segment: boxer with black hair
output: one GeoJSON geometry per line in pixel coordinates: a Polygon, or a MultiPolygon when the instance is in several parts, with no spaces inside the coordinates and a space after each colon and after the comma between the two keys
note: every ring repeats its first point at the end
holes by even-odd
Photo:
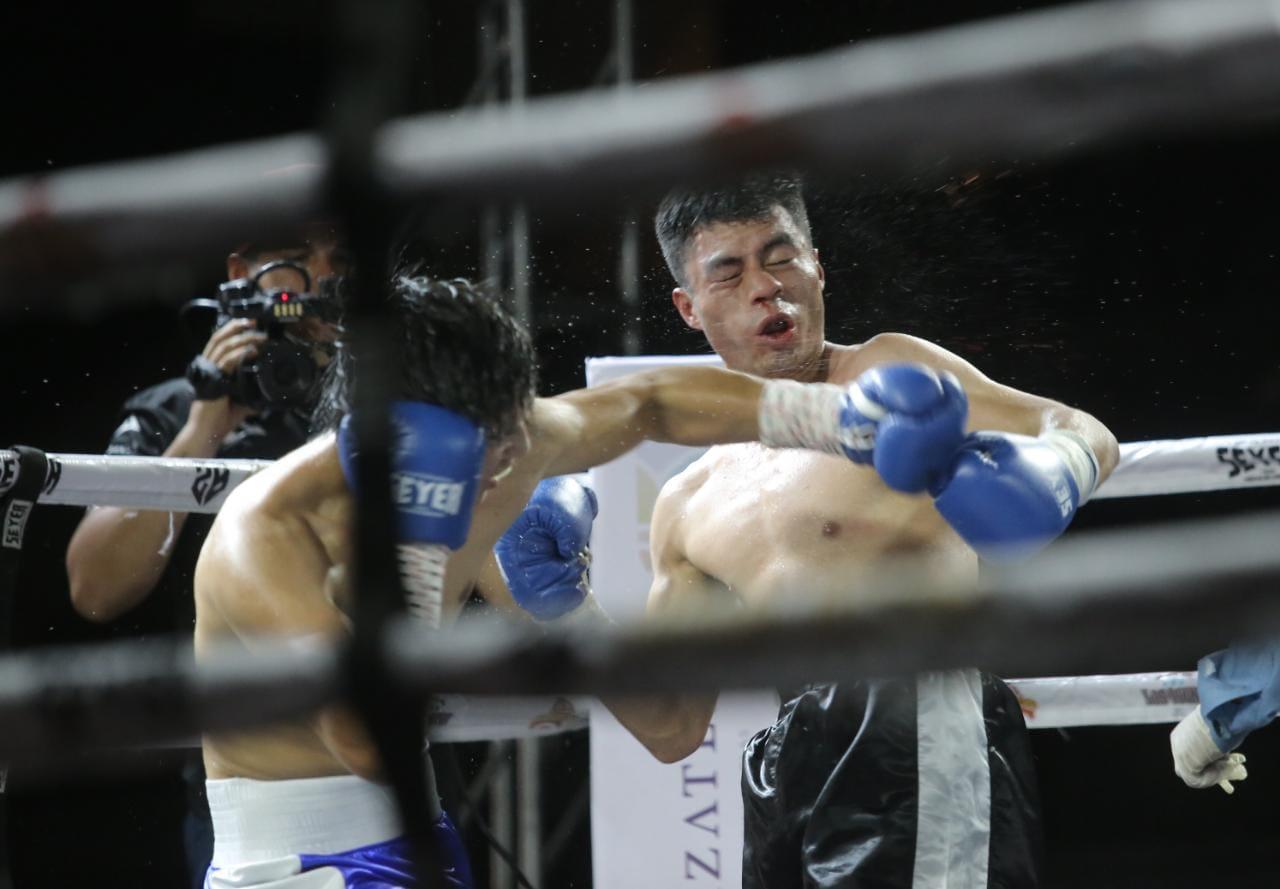
{"type": "MultiPolygon", "coordinates": [[[[855,345],[839,345],[825,340],[825,273],[813,241],[800,182],[796,176],[765,174],[725,187],[671,192],[656,212],[656,233],[676,285],[671,298],[686,326],[701,332],[727,367],[765,379],[759,442],[715,448],[663,487],[650,524],[654,579],[647,608],[658,615],[719,598],[751,609],[814,592],[856,598],[863,583],[904,558],[917,571],[946,582],[976,577],[979,560],[1026,556],[1055,538],[1119,460],[1115,437],[1085,412],[996,383],[961,358],[928,341],[888,332],[855,345]]],[[[785,691],[777,723],[748,742],[742,763],[745,820],[744,887],[773,889],[896,885],[1035,886],[1041,877],[1041,829],[1033,764],[1018,701],[996,676],[965,670],[896,679],[820,685],[785,691]]],[[[716,695],[671,695],[610,705],[620,720],[658,759],[677,762],[703,744],[716,695]]]]}
{"type": "MultiPolygon", "coordinates": [[[[762,381],[746,375],[712,368],[673,368],[643,373],[551,398],[533,398],[534,358],[527,334],[502,310],[498,301],[462,279],[445,282],[400,275],[389,289],[398,338],[386,345],[400,374],[392,418],[397,427],[392,482],[398,510],[401,560],[427,566],[406,584],[412,610],[432,624],[449,625],[481,576],[493,570],[492,548],[518,522],[499,550],[508,582],[480,583],[480,592],[501,609],[546,621],[576,610],[586,597],[579,554],[589,528],[590,496],[567,480],[539,483],[612,460],[647,438],[694,446],[754,439],[759,433],[762,381]]],[[[406,847],[374,747],[353,714],[332,706],[307,721],[205,737],[204,753],[216,837],[209,887],[270,885],[274,889],[299,889],[330,878],[333,886],[410,886],[406,847]]],[[[350,395],[358,367],[341,343],[326,375],[321,414],[332,428],[236,488],[220,511],[199,562],[195,579],[197,657],[216,644],[271,645],[280,633],[338,638],[347,633],[354,593],[345,580],[351,558],[353,513],[350,395]]],[[[435,824],[453,885],[471,886],[468,864],[446,815],[435,824]]]]}

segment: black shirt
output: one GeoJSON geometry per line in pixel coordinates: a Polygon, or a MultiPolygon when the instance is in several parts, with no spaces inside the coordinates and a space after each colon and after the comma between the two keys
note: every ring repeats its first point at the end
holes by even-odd
{"type": "MultiPolygon", "coordinates": [[[[176,378],[141,391],[125,402],[120,423],[113,434],[106,451],[108,455],[141,456],[160,456],[172,443],[186,422],[194,399],[194,390],[184,378],[176,378]]],[[[219,458],[276,459],[306,442],[309,424],[308,412],[297,409],[267,410],[249,418],[226,438],[215,455],[219,458]]],[[[172,604],[173,631],[192,631],[194,627],[193,572],[200,549],[212,523],[212,514],[191,514],[187,518],[168,565],[151,595],[172,604]]]]}

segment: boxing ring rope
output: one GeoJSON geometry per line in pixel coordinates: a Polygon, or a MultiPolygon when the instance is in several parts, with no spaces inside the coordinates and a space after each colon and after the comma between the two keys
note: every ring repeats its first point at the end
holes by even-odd
{"type": "MultiPolygon", "coordinates": [[[[1133,0],[1030,12],[918,34],[881,39],[807,58],[654,82],[630,91],[600,90],[530,100],[518,109],[450,111],[394,120],[374,133],[372,174],[398,201],[429,200],[441,208],[502,198],[546,206],[612,199],[619,191],[644,192],[682,180],[723,176],[735,170],[784,163],[831,171],[915,172],[944,158],[956,165],[1017,156],[1024,159],[1217,122],[1246,121],[1280,108],[1280,0],[1133,0]]],[[[33,234],[73,251],[84,274],[147,256],[181,254],[264,234],[321,210],[330,162],[320,136],[299,134],[147,160],[110,164],[0,182],[0,273],[20,269],[33,234]],[[266,171],[290,167],[295,174],[264,176],[266,171]]]]}
{"type": "MultiPolygon", "coordinates": [[[[78,506],[108,506],[203,513],[216,513],[229,493],[249,476],[272,463],[264,460],[199,459],[48,453],[50,467],[39,503],[78,506]]],[[[1110,478],[1093,494],[1093,499],[1207,492],[1280,485],[1280,433],[1241,434],[1121,443],[1120,462],[1110,478]]],[[[13,451],[0,448],[0,497],[8,491],[18,479],[18,462],[13,451]]]]}
{"type": "MultiPolygon", "coordinates": [[[[163,458],[52,454],[40,504],[119,506],[127,508],[216,512],[229,493],[249,475],[270,465],[271,461],[163,458]]],[[[1095,495],[1095,499],[1215,491],[1280,484],[1280,434],[1250,434],[1124,443],[1118,468],[1095,495]]],[[[1146,673],[1129,675],[1017,679],[1009,682],[1022,701],[1029,727],[1044,728],[1077,725],[1175,721],[1196,704],[1194,673],[1146,673]]],[[[446,693],[432,700],[429,719],[433,737],[442,742],[533,736],[582,728],[588,724],[587,704],[567,696],[528,698],[472,698],[446,693]]],[[[18,464],[13,451],[0,450],[0,496],[17,482],[18,464]]]]}
{"type": "MultiPolygon", "coordinates": [[[[1234,634],[1275,632],[1280,626],[1280,516],[1280,512],[1138,529],[1074,534],[1028,562],[991,571],[980,583],[945,586],[923,582],[906,569],[887,571],[852,597],[798,598],[760,612],[697,612],[666,620],[606,627],[537,629],[492,621],[466,621],[425,641],[422,628],[409,619],[391,618],[376,637],[401,690],[417,696],[446,692],[468,695],[591,694],[774,687],[807,681],[947,668],[978,662],[1000,675],[1068,674],[1086,669],[1120,673],[1165,661],[1187,663],[1234,634]]],[[[302,715],[348,691],[344,648],[314,642],[245,647],[228,642],[197,665],[184,641],[148,640],[33,652],[0,659],[0,761],[47,762],[90,749],[184,740],[203,730],[223,730],[302,715]]]]}

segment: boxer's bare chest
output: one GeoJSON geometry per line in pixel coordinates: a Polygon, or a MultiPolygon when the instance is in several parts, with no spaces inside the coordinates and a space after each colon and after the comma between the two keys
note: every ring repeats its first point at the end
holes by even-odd
{"type": "Polygon", "coordinates": [[[870,468],[855,466],[842,459],[801,450],[772,450],[753,444],[719,447],[707,456],[705,481],[689,498],[683,519],[685,553],[695,566],[729,586],[748,603],[806,588],[826,593],[849,587],[885,557],[916,554],[954,558],[970,566],[973,557],[939,516],[927,497],[902,495],[887,489],[870,468]]]}

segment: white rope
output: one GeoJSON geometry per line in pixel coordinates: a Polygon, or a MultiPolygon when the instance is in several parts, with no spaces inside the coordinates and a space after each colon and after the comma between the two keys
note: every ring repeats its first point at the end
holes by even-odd
{"type": "MultiPolygon", "coordinates": [[[[228,493],[252,474],[270,465],[270,461],[202,459],[65,454],[49,454],[51,468],[40,503],[80,506],[107,505],[132,508],[212,513],[219,509],[228,493]]],[[[1120,446],[1121,462],[1110,478],[1095,492],[1093,499],[1193,493],[1280,485],[1280,433],[1258,433],[1125,443],[1120,446]]],[[[13,451],[0,450],[0,496],[17,480],[17,459],[13,451]]]]}
{"type": "MultiPolygon", "coordinates": [[[[1087,676],[1013,679],[1006,681],[1019,700],[1028,729],[1045,729],[1086,726],[1176,723],[1199,704],[1196,672],[1157,672],[1087,676]]],[[[588,700],[580,697],[480,698],[446,694],[432,704],[432,739],[443,741],[520,738],[587,728],[590,710],[588,700]]]]}
{"type": "Polygon", "coordinates": [[[432,629],[440,628],[442,622],[446,565],[450,552],[448,548],[439,544],[416,543],[400,543],[396,549],[401,579],[405,589],[407,610],[410,615],[432,629]]]}
{"type": "MultiPolygon", "coordinates": [[[[164,458],[50,454],[50,473],[40,503],[68,505],[112,505],[132,508],[216,512],[232,489],[271,461],[164,458]]],[[[1094,496],[1100,498],[1186,493],[1280,485],[1280,434],[1255,434],[1123,443],[1120,466],[1094,496]]],[[[1104,676],[1017,679],[1009,683],[1020,699],[1030,728],[1175,722],[1198,703],[1194,673],[1147,673],[1104,676]]],[[[589,720],[585,701],[570,697],[473,697],[448,695],[433,699],[430,721],[432,739],[443,741],[522,738],[585,728],[589,720]]],[[[442,601],[429,593],[440,588],[445,561],[437,552],[399,548],[400,565],[408,587],[428,594],[411,600],[418,605],[413,612],[433,626],[439,626],[442,601]]],[[[18,474],[16,454],[0,450],[0,495],[12,486],[18,474]]]]}
{"type": "Polygon", "coordinates": [[[1198,705],[1197,675],[1193,672],[1159,672],[1092,676],[1016,679],[1007,681],[1020,702],[1028,728],[1041,729],[1079,726],[1175,723],[1198,705]]]}
{"type": "MultiPolygon", "coordinates": [[[[1029,729],[1045,729],[1087,726],[1175,723],[1198,705],[1197,677],[1194,672],[1159,672],[1092,676],[1012,679],[1006,680],[1018,699],[1029,729]]],[[[589,728],[590,699],[579,696],[533,696],[511,697],[446,694],[431,697],[427,728],[432,741],[444,743],[532,738],[589,728]]],[[[198,740],[180,746],[198,746],[198,740]]]]}
{"type": "MultiPolygon", "coordinates": [[[[272,461],[68,454],[49,454],[49,468],[39,503],[79,506],[101,505],[154,510],[209,513],[217,512],[230,492],[252,474],[270,465],[272,461]]],[[[16,455],[12,450],[0,450],[0,496],[16,482],[19,470],[16,455]]]]}
{"type": "MultiPolygon", "coordinates": [[[[1196,672],[1157,672],[1088,676],[1012,679],[1006,681],[1020,701],[1028,729],[1045,729],[1086,726],[1176,723],[1199,704],[1196,672]]],[[[590,708],[589,699],[575,696],[499,697],[472,697],[461,695],[443,695],[433,699],[430,720],[432,740],[444,742],[527,738],[588,728],[590,708]]]]}
{"type": "Polygon", "coordinates": [[[1120,446],[1121,460],[1116,470],[1094,495],[1093,499],[1203,492],[1280,485],[1280,433],[1248,433],[1244,434],[1125,443],[1120,446]]]}

